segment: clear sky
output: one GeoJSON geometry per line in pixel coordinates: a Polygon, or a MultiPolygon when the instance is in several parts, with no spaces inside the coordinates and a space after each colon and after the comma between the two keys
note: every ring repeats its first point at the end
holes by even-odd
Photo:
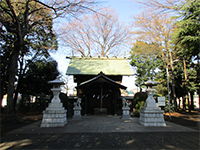
{"type": "Polygon", "coordinates": [[[107,6],[111,8],[115,9],[116,12],[119,16],[119,21],[122,22],[127,23],[127,24],[131,22],[131,17],[135,15],[139,14],[140,10],[140,6],[136,3],[135,4],[134,0],[105,0],[105,2],[104,6],[107,6]]]}
{"type": "MultiPolygon", "coordinates": [[[[140,10],[141,10],[138,4],[135,3],[134,0],[101,0],[106,2],[102,3],[102,5],[105,7],[109,7],[115,10],[116,13],[119,17],[119,21],[127,25],[131,22],[131,17],[135,16],[135,15],[139,14],[140,10]]],[[[69,60],[66,59],[66,53],[64,53],[65,50],[63,49],[67,49],[67,48],[59,46],[58,50],[57,52],[52,54],[52,56],[58,63],[58,68],[61,73],[64,74],[66,73],[67,67],[69,63],[69,60]]],[[[134,81],[134,77],[125,77],[122,83],[124,85],[128,87],[128,89],[136,88],[135,85],[134,81]]]]}

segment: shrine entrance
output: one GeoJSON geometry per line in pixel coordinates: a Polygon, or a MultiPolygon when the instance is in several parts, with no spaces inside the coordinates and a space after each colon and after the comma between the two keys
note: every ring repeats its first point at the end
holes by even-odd
{"type": "Polygon", "coordinates": [[[122,114],[122,102],[120,89],[126,89],[126,86],[121,85],[123,76],[132,76],[133,74],[129,66],[129,64],[126,58],[110,57],[66,57],[70,59],[70,62],[67,69],[66,75],[73,75],[74,83],[77,83],[77,92],[76,97],[80,98],[82,99],[81,104],[82,109],[81,112],[82,115],[91,114],[122,114]]]}
{"type": "Polygon", "coordinates": [[[125,89],[126,89],[126,87],[120,84],[119,84],[106,76],[101,72],[100,74],[93,78],[87,81],[80,84],[77,88],[81,94],[78,96],[82,98],[82,107],[84,114],[112,114],[112,115],[116,114],[120,114],[121,112],[122,103],[121,98],[120,88],[125,89]]]}

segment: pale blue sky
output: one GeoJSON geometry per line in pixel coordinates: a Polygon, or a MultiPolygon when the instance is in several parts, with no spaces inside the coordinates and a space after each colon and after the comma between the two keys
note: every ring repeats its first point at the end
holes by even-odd
{"type": "Polygon", "coordinates": [[[103,5],[108,6],[111,8],[115,9],[116,12],[119,16],[119,21],[123,22],[128,23],[131,21],[131,16],[133,16],[139,14],[140,10],[140,8],[139,4],[135,3],[134,0],[105,0],[105,4],[103,5]]]}

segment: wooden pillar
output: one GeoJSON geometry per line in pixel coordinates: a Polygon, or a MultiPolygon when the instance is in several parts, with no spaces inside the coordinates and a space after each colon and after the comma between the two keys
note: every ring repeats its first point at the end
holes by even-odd
{"type": "Polygon", "coordinates": [[[116,115],[116,97],[114,95],[114,115],[116,115]]]}
{"type": "Polygon", "coordinates": [[[114,115],[116,115],[116,111],[117,107],[116,104],[117,106],[116,100],[117,90],[114,90],[113,98],[114,100],[114,115]]]}
{"type": "Polygon", "coordinates": [[[101,100],[100,109],[101,107],[100,112],[102,112],[103,101],[102,97],[103,93],[103,89],[102,85],[100,85],[101,89],[101,95],[100,96],[101,100]]]}
{"type": "Polygon", "coordinates": [[[88,103],[88,93],[86,91],[85,102],[85,114],[83,115],[87,115],[88,113],[88,105],[87,107],[88,103]]]}

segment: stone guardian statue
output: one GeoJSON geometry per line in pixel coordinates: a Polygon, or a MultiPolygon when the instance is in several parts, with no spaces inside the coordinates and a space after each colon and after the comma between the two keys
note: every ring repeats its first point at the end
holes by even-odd
{"type": "Polygon", "coordinates": [[[122,106],[123,104],[122,109],[122,115],[121,119],[130,119],[130,110],[129,112],[130,109],[129,104],[125,98],[122,98],[122,106]]]}
{"type": "Polygon", "coordinates": [[[74,113],[73,118],[76,119],[81,119],[82,118],[81,113],[82,108],[81,107],[81,103],[82,99],[80,98],[79,97],[75,103],[74,101],[74,109],[73,107],[74,113]]]}

